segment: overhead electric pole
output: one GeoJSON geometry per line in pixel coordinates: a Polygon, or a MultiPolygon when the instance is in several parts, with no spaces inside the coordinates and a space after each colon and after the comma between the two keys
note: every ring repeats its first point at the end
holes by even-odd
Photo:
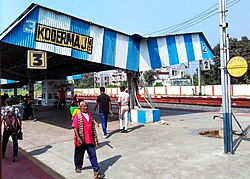
{"type": "Polygon", "coordinates": [[[233,153],[233,149],[232,128],[232,120],[231,101],[230,80],[230,78],[227,72],[226,67],[227,62],[229,59],[229,40],[227,39],[226,28],[228,27],[228,23],[226,23],[226,5],[225,0],[219,0],[219,4],[220,22],[220,59],[221,77],[222,97],[223,120],[224,144],[224,153],[228,153],[229,151],[232,155],[233,153]]]}

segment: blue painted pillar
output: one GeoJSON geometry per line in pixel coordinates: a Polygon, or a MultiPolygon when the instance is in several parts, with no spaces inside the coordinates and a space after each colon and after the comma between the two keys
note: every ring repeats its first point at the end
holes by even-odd
{"type": "Polygon", "coordinates": [[[225,0],[219,0],[219,4],[220,22],[220,62],[221,76],[222,96],[223,117],[224,137],[224,153],[228,153],[229,151],[232,155],[233,153],[233,149],[232,128],[232,120],[231,103],[230,82],[230,78],[226,70],[226,64],[229,58],[229,50],[228,52],[229,43],[226,36],[226,29],[228,25],[225,18],[226,14],[226,5],[225,0]]]}

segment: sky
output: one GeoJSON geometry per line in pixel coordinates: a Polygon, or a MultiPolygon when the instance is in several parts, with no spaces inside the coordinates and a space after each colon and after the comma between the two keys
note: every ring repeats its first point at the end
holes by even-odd
{"type": "MultiPolygon", "coordinates": [[[[145,36],[152,36],[172,34],[177,34],[193,32],[203,32],[210,45],[213,47],[219,43],[220,36],[218,6],[219,0],[136,0],[70,0],[0,0],[0,32],[7,28],[32,2],[79,18],[88,21],[131,35],[135,33],[145,36]],[[177,25],[187,21],[189,22],[193,24],[187,24],[189,28],[170,31],[159,31],[177,25]],[[203,16],[204,19],[195,19],[199,21],[188,21],[206,10],[207,14],[203,16]],[[151,34],[157,31],[161,32],[151,34]],[[208,9],[213,12],[209,13],[208,9]]],[[[250,5],[250,0],[226,0],[227,4],[228,4],[226,21],[229,25],[227,31],[230,37],[233,37],[239,39],[243,36],[250,38],[250,22],[249,24],[250,15],[249,11],[250,5]]]]}
{"type": "MultiPolygon", "coordinates": [[[[131,35],[136,33],[146,37],[171,34],[177,34],[195,32],[203,32],[210,45],[213,47],[220,43],[220,33],[219,22],[220,18],[219,13],[219,0],[134,0],[67,0],[0,0],[0,32],[7,28],[32,2],[66,14],[88,21],[131,35]],[[189,28],[169,28],[182,23],[189,28]]],[[[250,38],[250,15],[249,11],[250,5],[250,0],[225,0],[227,3],[226,21],[228,24],[227,32],[230,37],[239,39],[243,36],[250,38]]],[[[198,63],[194,63],[191,69],[195,69],[198,63]]]]}

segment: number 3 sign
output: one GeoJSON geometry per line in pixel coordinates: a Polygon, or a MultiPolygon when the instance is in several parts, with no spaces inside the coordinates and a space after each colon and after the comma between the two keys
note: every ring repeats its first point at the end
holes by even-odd
{"type": "Polygon", "coordinates": [[[36,51],[28,50],[27,61],[27,68],[34,69],[47,69],[47,56],[46,52],[42,51],[36,51]]]}

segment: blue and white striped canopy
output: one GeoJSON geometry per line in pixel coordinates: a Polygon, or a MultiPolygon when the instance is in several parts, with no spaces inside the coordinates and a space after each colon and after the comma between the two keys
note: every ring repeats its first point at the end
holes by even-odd
{"type": "Polygon", "coordinates": [[[83,77],[83,75],[82,74],[78,74],[76,75],[68,76],[66,77],[66,81],[75,80],[82,79],[83,77]]]}
{"type": "Polygon", "coordinates": [[[5,79],[0,79],[1,84],[0,82],[1,85],[14,83],[20,82],[18,81],[5,79]]]}
{"type": "Polygon", "coordinates": [[[192,61],[205,59],[214,58],[213,52],[207,42],[202,33],[186,33],[188,34],[183,34],[171,35],[162,37],[158,37],[143,39],[140,44],[140,48],[139,71],[144,71],[173,65],[190,62],[192,61]]]}
{"type": "Polygon", "coordinates": [[[62,55],[69,56],[75,58],[105,65],[113,66],[118,68],[135,71],[143,71],[182,63],[211,58],[215,58],[210,46],[202,33],[190,33],[147,38],[135,39],[133,35],[129,35],[67,15],[35,4],[33,4],[5,31],[1,34],[0,39],[3,42],[33,49],[56,53],[62,55]]]}

